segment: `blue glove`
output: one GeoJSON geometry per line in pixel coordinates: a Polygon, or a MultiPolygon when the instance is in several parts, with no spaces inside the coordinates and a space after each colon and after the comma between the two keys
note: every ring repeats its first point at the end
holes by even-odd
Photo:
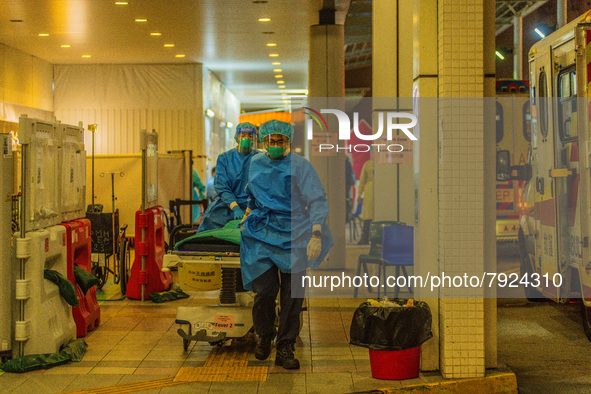
{"type": "Polygon", "coordinates": [[[234,220],[241,220],[244,216],[245,212],[238,206],[236,206],[232,209],[234,216],[234,220]]]}

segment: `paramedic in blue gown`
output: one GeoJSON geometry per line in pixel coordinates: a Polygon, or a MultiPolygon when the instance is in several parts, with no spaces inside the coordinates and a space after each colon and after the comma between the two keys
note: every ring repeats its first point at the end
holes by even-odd
{"type": "Polygon", "coordinates": [[[328,205],[326,194],[315,169],[305,158],[289,152],[293,129],[289,123],[272,119],[260,126],[259,137],[267,152],[252,159],[246,191],[249,200],[245,218],[242,224],[240,256],[244,288],[256,292],[252,314],[255,330],[260,339],[255,350],[255,358],[263,360],[269,357],[273,340],[276,336],[277,350],[275,364],[288,369],[299,369],[299,363],[294,354],[294,346],[299,329],[304,290],[301,279],[308,267],[317,268],[333,245],[332,235],[326,223],[328,215],[328,205]],[[280,312],[278,329],[275,331],[275,300],[280,289],[280,312]]]}
{"type": "Polygon", "coordinates": [[[199,226],[198,232],[221,228],[230,221],[242,219],[245,213],[247,196],[245,192],[245,188],[248,177],[251,160],[259,152],[253,146],[256,130],[256,126],[248,122],[237,124],[235,137],[237,147],[221,154],[217,159],[214,186],[217,195],[204,214],[203,220],[199,226]]]}

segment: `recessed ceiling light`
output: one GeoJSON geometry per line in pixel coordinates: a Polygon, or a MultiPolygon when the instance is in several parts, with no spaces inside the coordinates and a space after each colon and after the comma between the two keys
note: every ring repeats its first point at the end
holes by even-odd
{"type": "Polygon", "coordinates": [[[175,57],[178,58],[184,58],[185,56],[185,54],[176,54],[175,57]]]}
{"type": "Polygon", "coordinates": [[[89,58],[92,56],[90,55],[82,55],[82,58],[89,58]]]}
{"type": "Polygon", "coordinates": [[[38,36],[42,37],[46,37],[49,36],[49,33],[39,33],[38,36]]]}
{"type": "Polygon", "coordinates": [[[273,62],[270,64],[275,65],[281,65],[281,62],[273,62]]]}
{"type": "Polygon", "coordinates": [[[277,68],[272,70],[275,72],[282,72],[282,69],[277,68]]]}
{"type": "Polygon", "coordinates": [[[128,5],[128,2],[124,1],[119,1],[115,2],[115,5],[128,5]]]}
{"type": "Polygon", "coordinates": [[[151,31],[150,36],[161,36],[161,33],[157,32],[152,32],[151,31]]]}
{"type": "Polygon", "coordinates": [[[278,80],[278,81],[275,82],[279,84],[283,84],[286,82],[282,80],[278,80]]]}
{"type": "Polygon", "coordinates": [[[259,18],[258,21],[261,22],[267,22],[272,20],[269,18],[259,18]]]}
{"type": "Polygon", "coordinates": [[[267,43],[266,46],[270,47],[274,47],[278,44],[274,43],[267,43]]]}
{"type": "Polygon", "coordinates": [[[285,88],[285,85],[280,85],[277,87],[281,88],[285,88]]]}
{"type": "Polygon", "coordinates": [[[275,75],[275,78],[283,78],[283,75],[277,74],[279,75],[275,75]]]}
{"type": "Polygon", "coordinates": [[[272,53],[268,55],[270,56],[268,57],[278,57],[279,55],[280,54],[272,53]]]}
{"type": "Polygon", "coordinates": [[[68,44],[64,44],[60,46],[62,47],[60,48],[69,48],[72,46],[68,44]]]}
{"type": "Polygon", "coordinates": [[[173,47],[176,45],[169,43],[168,44],[164,44],[164,47],[171,48],[169,47],[173,47]]]}
{"type": "Polygon", "coordinates": [[[137,18],[136,17],[135,22],[147,22],[147,19],[143,18],[137,18]]]}

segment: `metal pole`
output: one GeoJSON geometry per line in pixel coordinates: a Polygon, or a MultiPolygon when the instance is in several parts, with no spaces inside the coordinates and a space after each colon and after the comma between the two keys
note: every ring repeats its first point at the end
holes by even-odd
{"type": "Polygon", "coordinates": [[[94,200],[95,200],[94,183],[95,185],[94,178],[94,170],[95,148],[95,138],[96,124],[92,124],[88,126],[88,127],[92,134],[92,155],[91,164],[92,170],[91,168],[92,184],[91,196],[92,206],[92,212],[94,212],[95,205],[94,200]]]}
{"type": "MultiPolygon", "coordinates": [[[[146,182],[147,184],[146,175],[146,163],[147,159],[145,146],[142,152],[142,206],[141,210],[142,218],[145,214],[146,200],[146,182]]],[[[142,226],[141,231],[141,240],[142,244],[145,244],[146,228],[142,226]]],[[[141,301],[143,302],[145,299],[145,284],[141,283],[141,301]]],[[[141,271],[144,272],[145,270],[145,260],[146,256],[142,253],[141,260],[141,271]]]]}
{"type": "Polygon", "coordinates": [[[561,28],[562,27],[567,24],[567,0],[558,0],[557,3],[557,29],[561,28]]]}
{"type": "MultiPolygon", "coordinates": [[[[20,238],[24,240],[26,229],[25,231],[26,209],[26,200],[27,168],[26,164],[28,152],[28,144],[23,144],[21,154],[21,197],[20,226],[20,238]]],[[[19,280],[25,280],[25,258],[19,258],[19,280]]],[[[24,300],[20,299],[19,302],[19,321],[24,321],[25,317],[24,304],[24,300]]],[[[19,357],[23,357],[24,353],[23,341],[19,341],[18,350],[19,357]]]]}
{"type": "Polygon", "coordinates": [[[522,80],[522,17],[520,16],[513,17],[514,35],[514,41],[513,45],[514,57],[513,78],[516,80],[522,80]]]}

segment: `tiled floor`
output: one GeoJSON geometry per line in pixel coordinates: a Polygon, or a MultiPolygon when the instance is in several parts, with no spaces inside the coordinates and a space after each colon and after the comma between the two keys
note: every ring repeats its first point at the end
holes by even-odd
{"type": "MultiPolygon", "coordinates": [[[[202,367],[213,348],[209,343],[192,343],[187,351],[183,350],[182,341],[176,332],[178,327],[174,322],[177,307],[188,305],[213,304],[217,302],[217,292],[191,294],[191,298],[159,304],[131,300],[105,301],[101,303],[101,324],[85,338],[89,348],[82,361],[24,374],[4,373],[0,375],[0,391],[6,392],[38,394],[89,389],[176,376],[181,367],[202,367]]],[[[372,379],[367,349],[349,345],[349,330],[353,313],[362,299],[309,299],[309,309],[304,312],[304,323],[296,347],[296,354],[301,364],[301,369],[289,371],[274,365],[274,352],[267,361],[257,361],[251,353],[247,366],[269,366],[266,381],[256,382],[197,382],[145,391],[150,393],[219,392],[264,393],[284,392],[320,392],[347,393],[399,386],[401,382],[372,379]]],[[[423,383],[440,377],[427,375],[403,383],[423,383]]]]}

